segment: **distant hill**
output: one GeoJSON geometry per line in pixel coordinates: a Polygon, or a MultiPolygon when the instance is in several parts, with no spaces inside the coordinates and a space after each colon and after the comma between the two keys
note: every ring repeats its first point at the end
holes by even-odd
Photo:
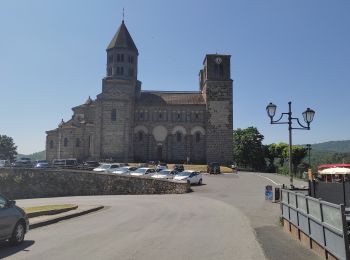
{"type": "Polygon", "coordinates": [[[345,140],[343,141],[330,141],[321,143],[313,144],[312,145],[312,150],[323,151],[335,152],[340,153],[350,153],[350,140],[345,140]]]}
{"type": "Polygon", "coordinates": [[[46,151],[44,150],[45,151],[38,152],[28,155],[19,154],[18,153],[17,158],[26,157],[31,158],[31,161],[40,160],[45,160],[46,156],[46,151]]]}

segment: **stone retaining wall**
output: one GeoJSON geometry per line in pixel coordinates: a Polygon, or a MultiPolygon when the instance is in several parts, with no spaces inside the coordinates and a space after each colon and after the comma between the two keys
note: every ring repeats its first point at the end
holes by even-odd
{"type": "Polygon", "coordinates": [[[186,183],[164,180],[160,180],[149,177],[144,177],[124,176],[106,173],[98,174],[92,172],[72,170],[42,169],[0,168],[0,193],[11,199],[22,199],[48,197],[77,196],[96,195],[142,194],[180,194],[190,192],[190,185],[186,183]]]}

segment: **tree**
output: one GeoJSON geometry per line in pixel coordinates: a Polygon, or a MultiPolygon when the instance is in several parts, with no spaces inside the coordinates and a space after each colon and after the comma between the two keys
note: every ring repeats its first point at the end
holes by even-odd
{"type": "Polygon", "coordinates": [[[256,170],[265,170],[266,166],[264,151],[264,146],[262,145],[262,141],[265,137],[254,127],[249,127],[245,129],[239,128],[233,131],[233,151],[234,159],[238,165],[250,168],[256,170]]]}
{"type": "Polygon", "coordinates": [[[301,146],[296,145],[292,146],[292,156],[293,172],[295,173],[297,168],[304,158],[306,157],[307,153],[307,148],[306,148],[302,146],[301,146]]]}
{"type": "Polygon", "coordinates": [[[13,160],[17,154],[17,146],[15,146],[15,145],[12,138],[5,135],[0,135],[0,159],[4,159],[13,160]]]}

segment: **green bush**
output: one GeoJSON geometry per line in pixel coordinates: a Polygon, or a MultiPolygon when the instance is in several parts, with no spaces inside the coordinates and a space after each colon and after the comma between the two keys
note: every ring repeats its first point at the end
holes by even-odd
{"type": "Polygon", "coordinates": [[[280,167],[278,167],[277,172],[278,174],[285,175],[289,175],[289,171],[288,167],[284,166],[280,167]]]}

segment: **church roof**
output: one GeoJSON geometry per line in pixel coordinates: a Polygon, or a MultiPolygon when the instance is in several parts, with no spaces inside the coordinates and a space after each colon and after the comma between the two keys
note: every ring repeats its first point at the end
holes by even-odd
{"type": "Polygon", "coordinates": [[[163,91],[142,91],[140,97],[137,101],[137,105],[193,105],[201,105],[206,103],[201,92],[183,92],[163,91]]]}
{"type": "Polygon", "coordinates": [[[138,53],[137,47],[136,46],[134,42],[125,25],[124,21],[123,19],[122,23],[119,28],[109,45],[108,44],[107,50],[109,50],[113,48],[125,48],[133,50],[137,52],[138,53]]]}

